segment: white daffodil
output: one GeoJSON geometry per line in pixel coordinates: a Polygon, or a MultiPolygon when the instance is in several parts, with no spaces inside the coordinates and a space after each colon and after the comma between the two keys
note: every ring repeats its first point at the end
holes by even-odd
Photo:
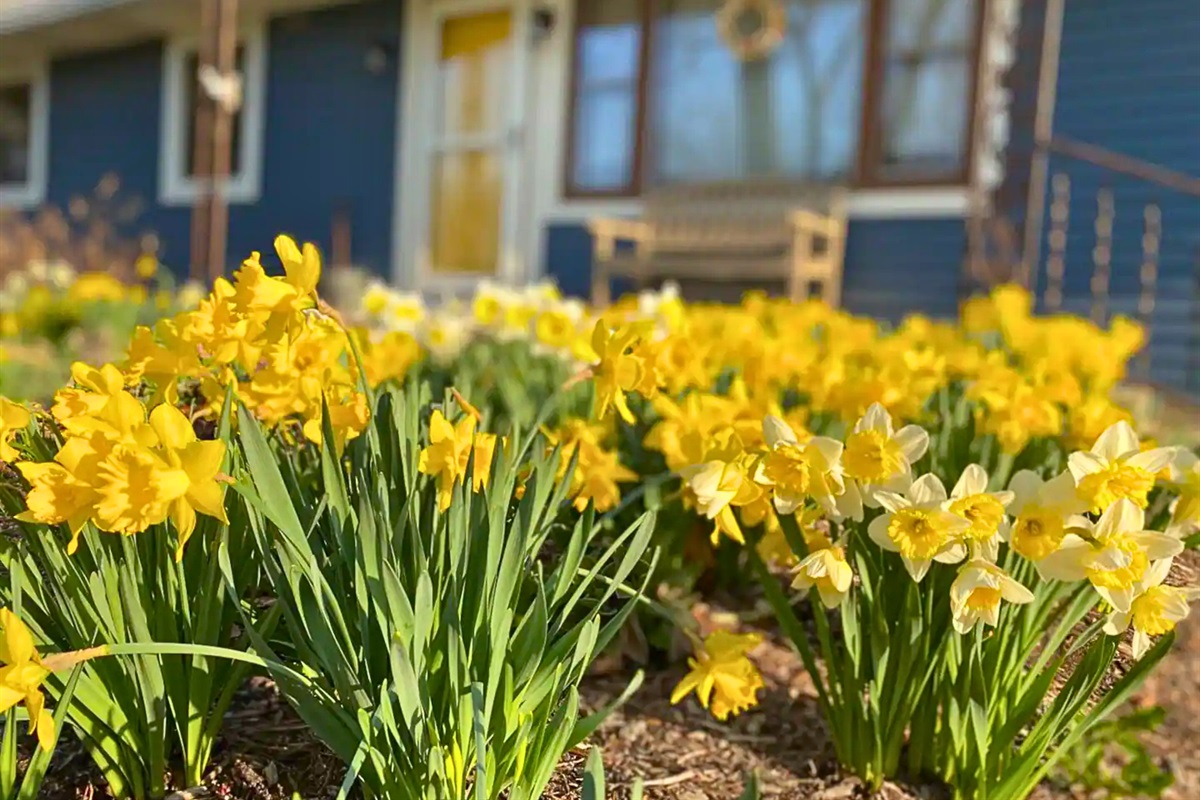
{"type": "Polygon", "coordinates": [[[1143,451],[1137,435],[1127,421],[1120,421],[1107,428],[1098,438],[1090,451],[1079,451],[1069,455],[1069,469],[1076,482],[1077,492],[1093,513],[1101,513],[1119,499],[1127,498],[1143,509],[1147,506],[1149,492],[1153,487],[1157,473],[1169,465],[1175,456],[1175,448],[1155,448],[1143,451]]]}
{"type": "Polygon", "coordinates": [[[1094,524],[1080,516],[1074,521],[1082,535],[1068,531],[1057,550],[1036,563],[1044,578],[1065,581],[1089,580],[1099,595],[1119,611],[1128,612],[1139,587],[1154,562],[1172,558],[1184,549],[1179,539],[1160,532],[1145,530],[1144,511],[1126,497],[1114,502],[1094,524]]]}
{"type": "Polygon", "coordinates": [[[1010,576],[1001,568],[985,559],[976,558],[964,564],[950,589],[950,597],[954,629],[964,635],[981,622],[988,626],[997,626],[1001,600],[1016,604],[1030,603],[1034,598],[1033,593],[1010,576]]]}
{"type": "Polygon", "coordinates": [[[825,607],[831,609],[840,606],[847,596],[852,584],[853,572],[846,559],[844,549],[838,545],[815,550],[800,562],[793,571],[792,588],[803,591],[815,587],[825,607]]]}
{"type": "Polygon", "coordinates": [[[760,461],[755,474],[755,482],[772,487],[774,507],[779,514],[792,514],[809,496],[829,514],[836,514],[838,497],[845,492],[841,461],[843,446],[841,442],[828,437],[812,437],[801,444],[795,432],[783,419],[768,414],[763,421],[764,440],[769,449],[760,461]]]}
{"type": "Polygon", "coordinates": [[[957,563],[966,557],[967,549],[961,539],[971,523],[948,510],[948,500],[945,488],[936,475],[927,474],[913,482],[905,496],[886,491],[878,492],[877,497],[886,512],[872,521],[868,528],[869,535],[883,549],[899,553],[908,572],[915,581],[922,581],[933,560],[943,563],[957,563]]]}
{"type": "Polygon", "coordinates": [[[857,423],[846,441],[842,457],[843,471],[850,480],[838,509],[842,515],[861,520],[863,504],[873,508],[880,505],[876,495],[879,490],[900,493],[906,492],[912,482],[912,466],[928,450],[929,435],[921,426],[909,425],[894,431],[892,418],[882,405],[874,403],[857,423]]]}
{"type": "Polygon", "coordinates": [[[1014,475],[1008,486],[1014,497],[1007,506],[1013,522],[1003,521],[1000,530],[1001,537],[1020,555],[1033,562],[1039,561],[1057,550],[1065,537],[1072,517],[1085,510],[1085,505],[1077,496],[1074,479],[1069,472],[1063,472],[1049,480],[1044,480],[1032,470],[1021,470],[1014,475]]]}
{"type": "Polygon", "coordinates": [[[1141,658],[1150,645],[1151,637],[1168,633],[1189,614],[1189,601],[1196,594],[1195,590],[1162,585],[1171,568],[1171,560],[1165,559],[1151,565],[1136,586],[1136,595],[1127,611],[1118,610],[1111,613],[1106,621],[1104,632],[1110,635],[1120,635],[1132,624],[1134,629],[1132,647],[1134,658],[1141,658]]]}
{"type": "Polygon", "coordinates": [[[971,523],[963,535],[973,556],[995,561],[998,554],[1001,526],[1005,519],[1005,508],[1014,500],[1014,493],[1010,491],[987,492],[989,479],[987,473],[980,464],[970,464],[965,469],[951,492],[949,510],[971,523]]]}

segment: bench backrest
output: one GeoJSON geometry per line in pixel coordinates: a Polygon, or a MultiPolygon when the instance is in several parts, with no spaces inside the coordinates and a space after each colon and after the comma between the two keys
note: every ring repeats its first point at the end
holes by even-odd
{"type": "Polygon", "coordinates": [[[844,215],[843,189],[828,184],[804,183],[779,179],[761,179],[666,186],[652,189],[645,194],[642,220],[650,226],[653,240],[651,247],[656,251],[718,252],[743,250],[781,250],[789,246],[794,232],[791,215],[795,211],[806,210],[825,216],[840,217],[844,215]]]}

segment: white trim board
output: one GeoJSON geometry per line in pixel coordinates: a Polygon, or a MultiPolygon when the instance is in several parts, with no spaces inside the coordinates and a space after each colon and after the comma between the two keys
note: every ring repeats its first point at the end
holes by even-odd
{"type": "Polygon", "coordinates": [[[26,181],[22,184],[0,184],[0,208],[33,209],[45,203],[48,180],[49,132],[50,120],[50,86],[49,71],[46,63],[40,63],[27,70],[23,76],[5,75],[0,86],[28,84],[30,88],[30,139],[26,181]]]}
{"type": "MultiPolygon", "coordinates": [[[[164,205],[192,205],[200,194],[200,182],[186,175],[187,155],[185,151],[187,140],[187,126],[192,124],[191,111],[185,108],[185,65],[188,56],[196,51],[198,40],[194,35],[169,38],[164,47],[162,61],[158,179],[159,202],[164,205]]],[[[242,28],[239,39],[244,48],[243,103],[241,110],[240,171],[225,182],[223,192],[226,202],[238,204],[256,203],[261,194],[267,82],[268,38],[266,20],[259,20],[242,28]]]]}
{"type": "MultiPolygon", "coordinates": [[[[865,189],[850,191],[847,200],[847,215],[853,219],[889,219],[952,218],[965,217],[969,207],[969,193],[967,187],[865,189]]],[[[548,209],[543,217],[546,222],[581,222],[594,217],[624,217],[640,214],[642,202],[636,198],[607,200],[560,200],[548,209]]]]}

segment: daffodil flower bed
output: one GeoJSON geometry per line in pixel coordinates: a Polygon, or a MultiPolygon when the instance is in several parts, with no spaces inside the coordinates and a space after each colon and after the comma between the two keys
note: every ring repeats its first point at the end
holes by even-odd
{"type": "MultiPolygon", "coordinates": [[[[751,577],[812,675],[840,763],[873,786],[901,772],[946,781],[960,798],[1025,798],[1063,750],[1121,701],[1165,653],[1192,594],[1167,578],[1200,523],[1200,467],[1192,452],[1143,440],[1111,394],[1142,339],[1138,326],[1118,319],[1107,330],[1075,317],[1036,318],[1023,291],[1007,286],[967,304],[957,324],[912,317],[893,330],[817,303],[792,304],[750,294],[739,306],[686,305],[672,291],[648,292],[601,311],[562,297],[551,287],[481,287],[470,302],[433,306],[379,284],[368,287],[360,308],[332,309],[318,295],[321,267],[316,248],[278,237],[279,277],[255,253],[192,308],[136,329],[123,361],[76,366],[48,409],[0,400],[0,459],[9,464],[0,499],[23,533],[0,546],[7,577],[0,696],[11,716],[22,703],[43,746],[70,726],[119,796],[161,798],[169,771],[198,784],[238,685],[252,669],[271,675],[303,720],[348,766],[342,796],[356,786],[373,798],[537,798],[563,752],[595,729],[609,709],[580,720],[577,689],[594,657],[634,618],[679,620],[647,587],[675,583],[684,595],[709,563],[743,588],[751,577]],[[1108,681],[1120,637],[1131,630],[1134,667],[1108,681]]],[[[720,720],[753,709],[765,684],[753,661],[758,633],[686,631],[696,648],[672,700],[694,696],[720,720]]],[[[36,792],[36,768],[17,789],[10,736],[0,751],[0,793],[36,792]]]]}

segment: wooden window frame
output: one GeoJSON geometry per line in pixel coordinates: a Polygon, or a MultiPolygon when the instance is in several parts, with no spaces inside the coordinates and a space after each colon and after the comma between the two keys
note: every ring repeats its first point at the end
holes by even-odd
{"type": "Polygon", "coordinates": [[[965,139],[962,162],[957,172],[923,176],[915,173],[893,178],[883,175],[883,102],[885,74],[885,46],[888,36],[888,20],[892,0],[869,0],[866,36],[868,44],[864,69],[859,145],[853,184],[858,188],[912,188],[968,185],[975,166],[977,113],[983,40],[988,0],[972,0],[975,9],[968,61],[969,66],[967,103],[968,109],[963,132],[965,139]]]}
{"type": "MultiPolygon", "coordinates": [[[[914,173],[891,179],[882,175],[881,163],[883,150],[882,109],[887,23],[891,0],[868,0],[864,23],[866,41],[858,145],[848,181],[853,188],[918,188],[967,186],[975,168],[979,83],[988,0],[974,0],[975,14],[969,59],[968,98],[969,109],[964,128],[965,144],[961,168],[956,173],[922,176],[914,173]]],[[[579,98],[579,41],[584,25],[579,9],[582,0],[573,0],[575,7],[571,29],[565,153],[562,174],[562,194],[565,199],[630,199],[640,197],[644,188],[648,131],[646,120],[648,104],[650,63],[655,22],[660,0],[641,0],[639,62],[637,78],[633,138],[634,148],[629,185],[620,188],[593,190],[579,187],[574,179],[578,117],[576,109],[579,98]]]]}

